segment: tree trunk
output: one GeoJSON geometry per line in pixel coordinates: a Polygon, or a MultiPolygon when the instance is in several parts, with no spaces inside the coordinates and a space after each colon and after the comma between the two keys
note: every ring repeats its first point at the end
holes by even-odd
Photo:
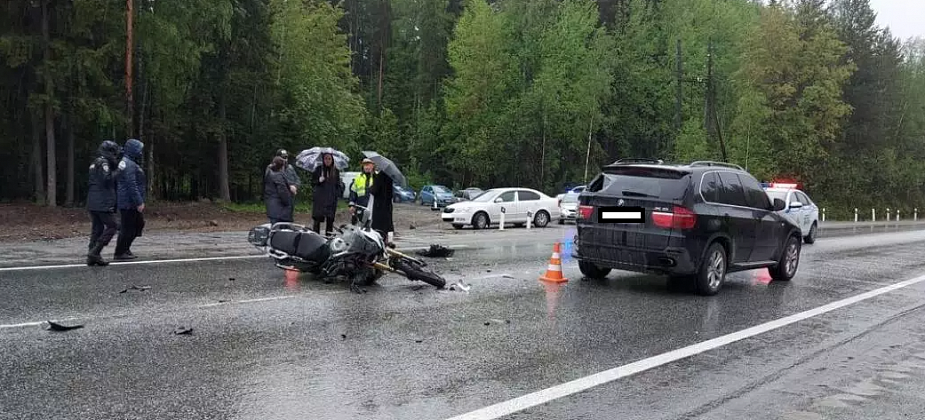
{"type": "Polygon", "coordinates": [[[155,136],[151,135],[146,139],[145,148],[147,151],[147,156],[146,160],[147,166],[146,176],[148,180],[149,197],[148,201],[153,201],[159,198],[158,190],[156,182],[154,146],[155,146],[155,136]]]}
{"type": "Polygon", "coordinates": [[[67,137],[67,151],[68,155],[67,168],[67,172],[66,207],[73,207],[75,203],[75,131],[73,114],[71,113],[65,118],[66,124],[64,127],[67,137]]]}
{"type": "Polygon", "coordinates": [[[46,199],[45,194],[44,177],[42,161],[42,153],[41,132],[43,127],[41,123],[41,117],[39,111],[30,112],[32,121],[33,150],[32,151],[31,164],[34,175],[34,198],[37,204],[44,205],[46,199]]]}
{"type": "Polygon", "coordinates": [[[42,1],[42,30],[44,41],[44,53],[43,58],[46,65],[46,70],[44,76],[44,89],[46,97],[44,106],[47,156],[47,197],[46,204],[50,207],[56,207],[56,159],[55,136],[55,118],[53,104],[52,100],[54,92],[51,80],[50,70],[47,66],[50,60],[50,39],[48,1],[42,1]]]}
{"type": "Polygon", "coordinates": [[[133,30],[134,8],[134,0],[126,0],[126,24],[127,38],[126,42],[125,73],[126,103],[127,132],[129,138],[134,137],[134,109],[133,86],[133,60],[134,38],[133,30]]]}
{"type": "Polygon", "coordinates": [[[229,175],[228,152],[228,144],[225,126],[226,126],[226,102],[224,93],[220,93],[219,116],[221,122],[223,126],[220,131],[218,156],[219,166],[219,179],[220,197],[222,201],[230,201],[229,175]]]}

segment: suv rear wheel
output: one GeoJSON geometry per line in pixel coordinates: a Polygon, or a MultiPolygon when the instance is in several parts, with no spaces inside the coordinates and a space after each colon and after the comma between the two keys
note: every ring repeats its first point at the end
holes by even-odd
{"type": "Polygon", "coordinates": [[[795,275],[799,265],[801,242],[799,236],[790,236],[787,241],[783,252],[776,266],[769,268],[769,272],[773,280],[778,281],[790,281],[795,275]]]}
{"type": "Polygon", "coordinates": [[[607,268],[602,268],[592,263],[584,261],[579,261],[579,268],[581,273],[586,277],[592,279],[604,279],[610,273],[611,269],[607,268]]]}
{"type": "Polygon", "coordinates": [[[696,284],[698,293],[705,296],[711,296],[717,294],[724,283],[727,270],[727,255],[725,249],[720,243],[714,242],[708,249],[699,271],[696,276],[696,284]]]}

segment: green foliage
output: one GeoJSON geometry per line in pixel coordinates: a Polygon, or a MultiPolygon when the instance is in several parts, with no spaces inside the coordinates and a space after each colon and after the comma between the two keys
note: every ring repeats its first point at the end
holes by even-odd
{"type": "Polygon", "coordinates": [[[375,150],[397,162],[415,189],[429,183],[481,188],[520,185],[557,193],[563,183],[581,181],[596,174],[599,165],[623,157],[659,157],[672,160],[723,159],[722,144],[730,161],[744,166],[759,178],[796,177],[832,216],[853,217],[853,207],[925,207],[925,40],[901,43],[879,26],[867,0],[794,0],[764,3],[747,0],[254,0],[136,1],[133,91],[135,112],[128,114],[125,93],[125,3],[119,0],[79,0],[49,3],[49,54],[46,59],[40,6],[29,0],[8,0],[0,17],[0,194],[0,200],[42,196],[45,156],[44,104],[51,103],[57,142],[57,179],[75,176],[79,199],[85,187],[82,170],[66,173],[69,158],[79,170],[104,138],[128,138],[127,125],[147,144],[153,195],[170,200],[230,195],[237,202],[253,202],[261,195],[263,170],[278,147],[295,153],[314,146],[333,146],[360,160],[362,150],[375,150]],[[61,152],[73,137],[74,156],[61,152]]]}

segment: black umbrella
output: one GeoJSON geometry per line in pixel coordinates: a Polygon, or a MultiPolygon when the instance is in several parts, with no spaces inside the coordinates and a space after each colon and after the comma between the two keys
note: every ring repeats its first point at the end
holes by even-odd
{"type": "Polygon", "coordinates": [[[405,187],[408,185],[405,177],[394,163],[388,159],[375,152],[369,151],[363,151],[364,156],[373,161],[379,171],[383,172],[391,178],[395,184],[405,187]]]}

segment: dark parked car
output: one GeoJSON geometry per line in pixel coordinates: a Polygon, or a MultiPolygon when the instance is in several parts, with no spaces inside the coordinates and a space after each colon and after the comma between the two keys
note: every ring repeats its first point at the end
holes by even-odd
{"type": "Polygon", "coordinates": [[[395,203],[410,202],[414,202],[416,198],[415,192],[411,189],[407,189],[398,185],[393,185],[393,200],[395,203]]]}
{"type": "Polygon", "coordinates": [[[722,288],[727,273],[768,267],[773,280],[788,281],[796,274],[801,250],[801,236],[799,226],[777,213],[786,205],[780,198],[771,202],[755,178],[737,165],[715,162],[695,162],[685,165],[673,165],[636,160],[619,161],[605,167],[580,196],[578,227],[573,254],[582,273],[588,278],[604,278],[612,269],[666,274],[675,279],[692,279],[701,295],[714,295],[722,288]],[[635,207],[642,211],[642,223],[615,223],[600,220],[604,213],[615,214],[622,208],[628,211],[635,207]]]}
{"type": "Polygon", "coordinates": [[[479,188],[474,187],[470,187],[465,189],[456,191],[454,194],[458,202],[463,201],[469,201],[474,199],[485,192],[479,188]]]}

